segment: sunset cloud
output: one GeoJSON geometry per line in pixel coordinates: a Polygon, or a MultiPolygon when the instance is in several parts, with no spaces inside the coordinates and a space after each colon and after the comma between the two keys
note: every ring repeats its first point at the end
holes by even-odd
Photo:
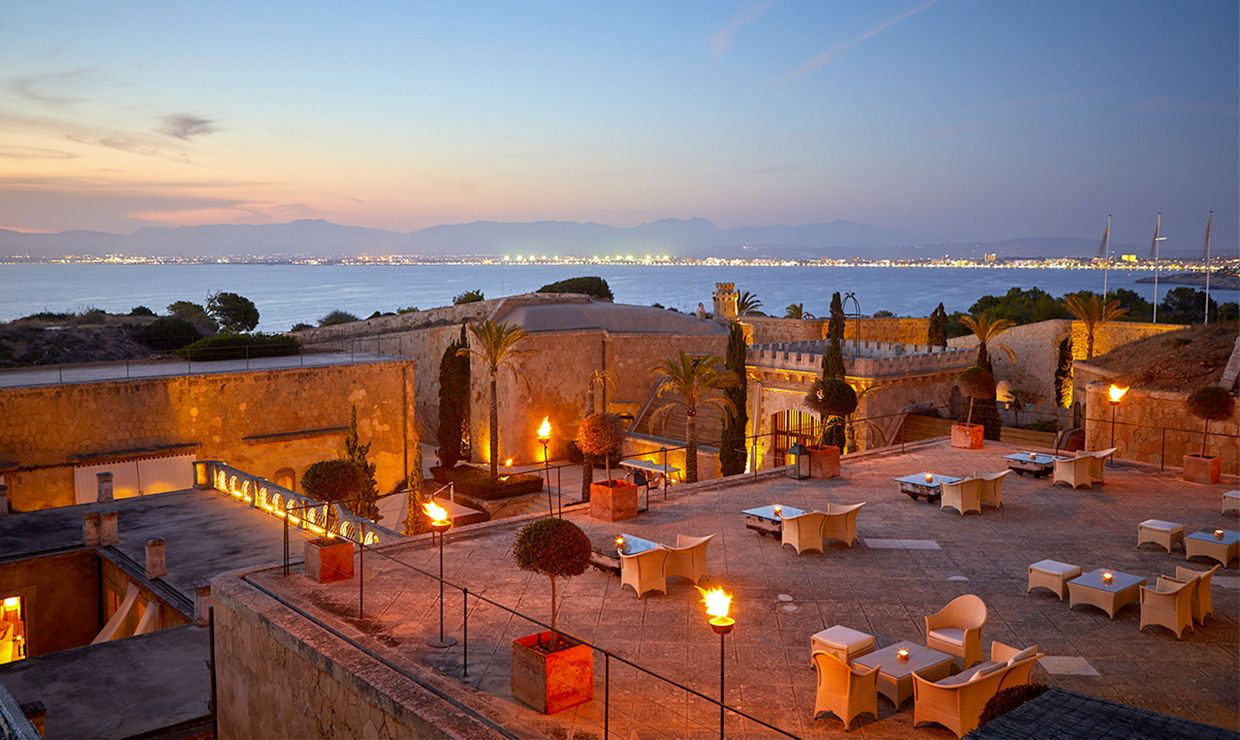
{"type": "Polygon", "coordinates": [[[208,135],[218,130],[213,119],[187,114],[179,114],[165,117],[162,124],[157,131],[168,136],[187,141],[194,137],[208,135]]]}

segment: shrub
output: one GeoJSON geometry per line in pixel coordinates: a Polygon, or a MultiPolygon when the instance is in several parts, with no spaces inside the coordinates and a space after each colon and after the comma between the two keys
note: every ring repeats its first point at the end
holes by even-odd
{"type": "Polygon", "coordinates": [[[520,473],[505,475],[492,479],[488,470],[471,466],[458,466],[446,472],[457,492],[469,497],[484,500],[497,500],[541,491],[543,487],[543,479],[537,475],[520,473]]]}
{"type": "Polygon", "coordinates": [[[254,303],[247,298],[238,294],[229,292],[218,292],[208,296],[207,311],[210,316],[215,319],[224,331],[232,333],[252,331],[257,325],[259,321],[259,313],[254,303]]]}
{"type": "Polygon", "coordinates": [[[614,295],[605,279],[595,276],[571,278],[551,283],[543,286],[537,290],[538,293],[559,294],[585,294],[602,300],[613,301],[614,295]]]}
{"type": "Polygon", "coordinates": [[[294,338],[288,335],[259,334],[218,334],[200,339],[177,350],[177,354],[185,359],[200,361],[226,360],[290,355],[299,353],[300,343],[294,338]]]}
{"type": "Polygon", "coordinates": [[[397,314],[400,315],[419,312],[419,308],[415,306],[411,306],[397,309],[397,314]]]}
{"type": "Polygon", "coordinates": [[[998,717],[1015,709],[1027,701],[1037,697],[1049,690],[1049,686],[1039,683],[1026,684],[1009,687],[998,692],[988,700],[979,717],[979,725],[984,725],[998,717]]]}
{"type": "Polygon", "coordinates": [[[312,325],[302,322],[298,322],[293,325],[290,329],[290,331],[295,332],[313,328],[312,325]]]}
{"type": "Polygon", "coordinates": [[[979,366],[974,366],[965,370],[959,377],[959,382],[962,389],[970,399],[969,409],[966,423],[971,425],[975,401],[979,399],[985,400],[994,398],[996,389],[994,375],[988,370],[979,366]]]}
{"type": "Polygon", "coordinates": [[[823,417],[832,416],[847,416],[856,410],[858,403],[856,392],[846,381],[835,378],[817,379],[812,385],[805,398],[805,404],[816,413],[823,417]]]}
{"type": "Polygon", "coordinates": [[[453,299],[453,305],[459,305],[482,301],[485,299],[483,291],[479,290],[469,290],[457,295],[453,299]]]}
{"type": "Polygon", "coordinates": [[[167,306],[167,312],[171,316],[183,319],[195,325],[202,334],[210,334],[219,330],[219,324],[207,312],[205,308],[199,304],[187,301],[177,301],[167,306]]]}
{"type": "Polygon", "coordinates": [[[152,349],[163,351],[173,351],[200,340],[202,336],[197,327],[188,321],[175,317],[160,317],[137,332],[134,338],[141,344],[152,349]]]}
{"type": "Polygon", "coordinates": [[[587,416],[580,424],[576,440],[577,446],[583,454],[601,457],[613,455],[621,448],[624,436],[623,423],[618,415],[608,412],[599,412],[587,416]]]}
{"type": "MultiPolygon", "coordinates": [[[[338,459],[317,462],[308,467],[303,475],[301,483],[302,489],[307,496],[330,504],[349,502],[361,495],[366,485],[366,477],[364,471],[351,461],[338,459]]],[[[334,506],[327,507],[329,528],[334,527],[335,519],[334,506]]]]}
{"type": "Polygon", "coordinates": [[[359,317],[351,313],[340,310],[333,310],[318,320],[319,327],[324,327],[355,322],[359,320],[359,317]]]}
{"type": "Polygon", "coordinates": [[[129,316],[137,317],[139,316],[150,317],[155,316],[155,313],[149,308],[143,305],[139,305],[131,309],[129,316]]]}
{"type": "Polygon", "coordinates": [[[1200,456],[1205,457],[1209,425],[1210,421],[1224,421],[1232,417],[1236,404],[1236,400],[1229,391],[1219,386],[1207,385],[1198,388],[1191,393],[1186,400],[1187,410],[1194,416],[1204,421],[1205,425],[1200,456]]]}
{"type": "Polygon", "coordinates": [[[556,579],[573,577],[583,574],[589,566],[592,554],[592,547],[589,538],[577,525],[565,519],[545,518],[528,523],[519,531],[513,545],[513,555],[519,569],[549,577],[551,584],[551,640],[550,651],[555,652],[558,643],[556,579]]]}

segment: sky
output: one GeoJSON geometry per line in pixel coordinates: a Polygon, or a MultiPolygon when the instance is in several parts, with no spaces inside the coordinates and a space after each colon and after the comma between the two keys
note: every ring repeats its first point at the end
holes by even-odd
{"type": "Polygon", "coordinates": [[[1117,242],[1148,243],[1159,210],[1170,248],[1200,244],[1208,210],[1215,210],[1214,244],[1236,248],[1240,197],[1240,11],[1235,0],[1189,2],[946,0],[640,2],[204,3],[0,2],[0,228],[34,231],[89,229],[126,233],[143,226],[280,222],[308,217],[402,231],[464,221],[564,219],[630,225],[666,217],[703,217],[723,226],[808,223],[844,219],[953,240],[993,240],[1023,236],[1100,237],[1110,212],[1117,242]]]}

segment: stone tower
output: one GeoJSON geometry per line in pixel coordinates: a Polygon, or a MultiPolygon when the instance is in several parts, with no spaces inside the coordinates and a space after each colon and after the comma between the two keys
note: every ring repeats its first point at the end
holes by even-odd
{"type": "Polygon", "coordinates": [[[715,290],[713,294],[713,315],[716,319],[726,321],[735,321],[738,317],[738,299],[739,295],[734,283],[716,283],[715,290]]]}

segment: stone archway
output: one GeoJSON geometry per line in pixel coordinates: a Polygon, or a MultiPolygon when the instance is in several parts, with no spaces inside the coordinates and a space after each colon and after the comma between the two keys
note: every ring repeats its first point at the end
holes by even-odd
{"type": "Polygon", "coordinates": [[[275,484],[291,491],[296,491],[296,477],[295,470],[290,467],[279,468],[273,475],[272,479],[275,484]]]}

